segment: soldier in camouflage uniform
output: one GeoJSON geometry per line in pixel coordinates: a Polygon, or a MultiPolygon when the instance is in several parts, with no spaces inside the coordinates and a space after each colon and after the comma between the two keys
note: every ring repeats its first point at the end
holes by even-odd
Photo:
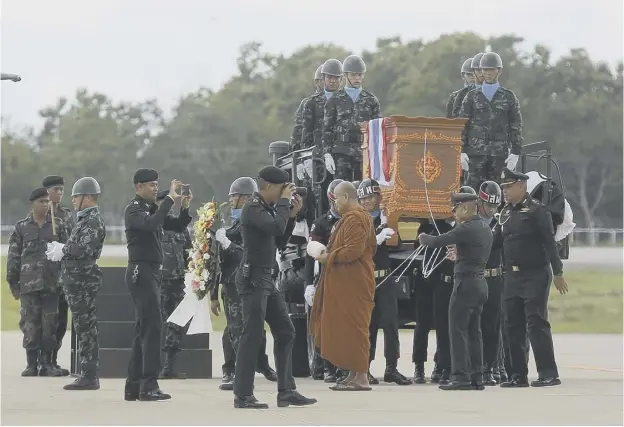
{"type": "MultiPolygon", "coordinates": [[[[463,99],[468,91],[474,88],[475,78],[474,73],[471,67],[472,57],[464,61],[460,70],[461,75],[464,81],[464,87],[458,90],[451,93],[447,102],[446,107],[446,118],[455,118],[459,111],[459,106],[457,112],[453,111],[454,103],[458,96],[463,100],[463,99]]],[[[461,106],[461,101],[458,105],[461,106]]]]}
{"type": "Polygon", "coordinates": [[[81,375],[73,382],[64,386],[64,390],[96,390],[100,387],[97,372],[99,357],[98,333],[96,315],[96,297],[102,282],[102,273],[97,263],[102,250],[106,234],[104,223],[100,215],[97,199],[101,191],[98,183],[93,177],[84,177],[77,180],[72,189],[72,204],[77,214],[77,221],[66,244],[62,245],[53,243],[51,259],[55,259],[56,253],[60,252],[61,266],[61,282],[65,292],[73,318],[73,323],[77,337],[81,364],[81,375]]]}
{"type": "Polygon", "coordinates": [[[458,117],[464,99],[468,92],[473,89],[481,87],[483,80],[483,75],[480,68],[480,61],[484,53],[477,53],[471,60],[469,67],[473,75],[473,83],[472,87],[466,88],[456,96],[453,102],[452,111],[452,117],[458,117]]]}
{"type": "MultiPolygon", "coordinates": [[[[188,228],[182,232],[167,230],[163,231],[162,245],[163,251],[162,280],[160,289],[162,320],[166,321],[184,297],[186,262],[192,243],[188,228]]],[[[171,323],[167,323],[164,344],[162,350],[165,354],[165,361],[160,375],[160,379],[183,379],[187,376],[174,370],[177,353],[180,351],[180,342],[187,328],[171,323]]],[[[159,207],[163,199],[168,196],[170,190],[162,190],[157,193],[156,203],[159,207]]]]}
{"type": "Polygon", "coordinates": [[[522,117],[520,111],[518,99],[512,91],[501,86],[498,81],[503,65],[500,56],[493,52],[487,52],[482,57],[480,63],[484,79],[482,86],[469,92],[464,99],[459,116],[468,120],[462,133],[462,168],[468,171],[468,184],[477,192],[481,183],[487,180],[498,182],[504,167],[514,170],[521,152],[522,140],[522,117]]]}
{"type": "Polygon", "coordinates": [[[322,145],[326,167],[329,173],[333,174],[335,179],[351,180],[362,180],[362,151],[361,146],[363,139],[360,127],[362,123],[381,117],[380,105],[378,99],[371,93],[362,88],[362,82],[366,68],[364,61],[358,56],[352,54],[343,61],[343,72],[346,80],[345,87],[335,92],[325,105],[323,124],[322,145]]]}
{"type": "MultiPolygon", "coordinates": [[[[62,372],[51,363],[52,355],[56,348],[56,335],[59,293],[57,284],[59,272],[59,265],[47,260],[46,254],[47,244],[54,240],[52,222],[47,213],[50,205],[47,191],[44,187],[32,191],[29,200],[32,206],[32,210],[27,217],[17,223],[10,237],[7,259],[7,273],[6,278],[13,296],[21,305],[19,326],[23,334],[23,346],[26,350],[27,368],[22,372],[22,376],[61,376],[62,372]],[[40,365],[38,371],[38,360],[40,365]]],[[[60,220],[56,219],[57,238],[62,242],[66,241],[67,236],[60,220]]]]}
{"type": "Polygon", "coordinates": [[[315,91],[314,94],[304,98],[301,102],[295,113],[294,124],[291,136],[290,147],[291,145],[291,151],[295,151],[307,147],[302,144],[302,132],[303,108],[306,101],[310,98],[319,93],[322,93],[324,88],[324,81],[321,72],[322,64],[317,69],[314,76],[315,91]]]}
{"type": "MultiPolygon", "coordinates": [[[[74,221],[71,210],[63,207],[60,204],[64,191],[64,180],[63,176],[51,175],[45,177],[42,182],[42,187],[48,190],[50,200],[54,207],[54,216],[60,220],[62,225],[66,229],[65,234],[69,236],[73,227],[74,221]]],[[[62,341],[67,330],[68,320],[68,304],[64,293],[61,286],[59,285],[60,294],[59,295],[58,322],[56,337],[57,347],[52,356],[52,364],[63,373],[63,376],[69,376],[69,370],[60,367],[57,362],[57,355],[62,345],[62,341]]]]}
{"type": "MultiPolygon", "coordinates": [[[[243,332],[243,321],[241,300],[235,285],[235,275],[243,258],[242,239],[239,220],[243,205],[252,194],[257,191],[257,183],[250,177],[240,177],[235,180],[230,187],[229,198],[233,222],[231,227],[227,230],[223,228],[217,230],[215,237],[223,249],[221,253],[222,259],[222,288],[221,295],[223,302],[227,325],[225,331],[233,352],[237,352],[240,339],[243,332]]],[[[266,353],[266,334],[263,330],[262,344],[259,348],[256,371],[264,375],[266,379],[273,382],[278,381],[275,371],[270,367],[266,353]]],[[[235,364],[224,368],[222,383],[219,388],[223,390],[233,390],[235,364]]],[[[218,296],[218,290],[216,286],[211,293],[211,310],[215,315],[219,315],[220,307],[218,296]]],[[[228,349],[224,344],[224,352],[228,349]]]]}

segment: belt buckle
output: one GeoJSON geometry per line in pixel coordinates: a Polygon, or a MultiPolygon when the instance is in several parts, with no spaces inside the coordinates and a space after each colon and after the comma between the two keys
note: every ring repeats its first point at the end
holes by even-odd
{"type": "Polygon", "coordinates": [[[512,271],[517,272],[521,271],[520,270],[519,266],[512,266],[512,271]]]}

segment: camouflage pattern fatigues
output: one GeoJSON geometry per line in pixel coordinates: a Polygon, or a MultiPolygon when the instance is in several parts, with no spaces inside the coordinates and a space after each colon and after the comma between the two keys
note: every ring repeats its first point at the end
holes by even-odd
{"type": "MultiPolygon", "coordinates": [[[[19,297],[21,306],[19,326],[24,335],[23,340],[23,347],[27,350],[41,350],[52,353],[56,347],[56,334],[58,310],[58,300],[59,290],[57,285],[59,274],[59,264],[49,261],[46,256],[47,244],[54,241],[51,218],[46,218],[46,222],[40,227],[35,221],[32,213],[16,224],[10,237],[7,258],[7,273],[6,278],[13,296],[19,297]]],[[[61,221],[57,219],[56,224],[58,240],[65,242],[67,237],[61,221]]]]}
{"type": "Polygon", "coordinates": [[[336,91],[330,99],[325,104],[323,123],[322,146],[324,153],[331,153],[336,167],[333,179],[342,179],[351,181],[362,179],[362,152],[361,145],[363,140],[360,126],[362,122],[366,122],[381,117],[380,105],[378,99],[371,93],[363,89],[354,103],[344,88],[336,91]]]}
{"type": "MultiPolygon", "coordinates": [[[[453,104],[451,107],[451,113],[450,111],[451,116],[448,118],[454,118],[458,117],[460,112],[463,101],[470,90],[476,89],[474,85],[470,85],[465,87],[454,93],[457,93],[453,100],[453,104]]],[[[448,107],[447,109],[447,115],[448,113],[448,107]]]]}
{"type": "Polygon", "coordinates": [[[82,374],[95,375],[99,358],[98,332],[96,317],[96,299],[102,280],[102,273],[97,264],[102,250],[106,234],[105,226],[99,212],[99,208],[97,206],[84,209],[78,213],[78,219],[66,244],[63,248],[64,257],[62,263],[60,283],[62,284],[73,317],[73,324],[78,340],[82,374]]]}
{"type": "Polygon", "coordinates": [[[446,111],[446,118],[454,118],[453,111],[453,109],[454,103],[458,94],[461,90],[461,89],[451,93],[447,101],[445,109],[446,111]]]}
{"type": "MultiPolygon", "coordinates": [[[[163,260],[161,290],[160,289],[162,317],[164,321],[170,316],[184,297],[184,279],[188,254],[192,246],[192,242],[188,230],[180,232],[165,230],[163,234],[162,244],[163,250],[163,260]]],[[[179,351],[180,342],[185,332],[185,327],[180,326],[173,323],[167,323],[165,339],[163,350],[166,353],[179,351]]]]}
{"type": "Polygon", "coordinates": [[[321,153],[322,134],[324,110],[327,99],[324,91],[306,99],[303,106],[302,119],[302,148],[316,146],[319,154],[321,153]]]}
{"type": "Polygon", "coordinates": [[[486,180],[500,182],[501,171],[505,166],[505,161],[510,152],[517,155],[521,154],[523,123],[518,100],[513,92],[500,86],[491,101],[487,99],[480,88],[469,91],[463,101],[459,116],[460,117],[469,119],[462,132],[462,152],[469,156],[468,184],[478,192],[481,183],[486,180]]]}
{"type": "Polygon", "coordinates": [[[307,101],[318,93],[318,91],[314,94],[309,96],[303,99],[300,104],[295,113],[293,129],[291,135],[291,142],[290,140],[291,151],[295,151],[304,148],[302,144],[303,136],[303,116],[304,106],[307,101]]]}

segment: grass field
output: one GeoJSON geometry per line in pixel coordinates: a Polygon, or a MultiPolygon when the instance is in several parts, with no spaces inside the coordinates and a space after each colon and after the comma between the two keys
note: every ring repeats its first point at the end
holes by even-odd
{"type": "MultiPolygon", "coordinates": [[[[567,333],[622,333],[623,305],[623,277],[622,272],[614,271],[569,271],[565,276],[571,292],[563,297],[552,287],[549,308],[549,318],[554,332],[567,333]]],[[[5,279],[6,257],[2,256],[0,260],[3,272],[2,276],[1,305],[2,309],[1,324],[2,330],[9,330],[17,328],[19,317],[19,302],[13,299],[5,279]]],[[[126,261],[124,258],[102,258],[99,263],[101,267],[124,266],[126,261]]],[[[224,316],[222,312],[219,317],[212,316],[214,330],[222,330],[225,324],[224,316]]]]}

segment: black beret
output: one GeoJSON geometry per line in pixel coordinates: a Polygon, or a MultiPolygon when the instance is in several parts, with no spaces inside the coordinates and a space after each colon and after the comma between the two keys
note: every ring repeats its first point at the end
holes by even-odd
{"type": "Polygon", "coordinates": [[[466,193],[453,193],[451,196],[451,204],[455,207],[462,203],[478,200],[478,196],[476,194],[466,193]]]}
{"type": "Polygon", "coordinates": [[[283,184],[289,182],[289,174],[285,171],[281,169],[274,166],[267,166],[260,171],[258,176],[268,183],[275,184],[283,184]]]}
{"type": "Polygon", "coordinates": [[[156,200],[163,200],[169,194],[169,190],[162,190],[157,193],[156,200]]]}
{"type": "Polygon", "coordinates": [[[528,181],[529,176],[523,173],[519,172],[513,171],[507,168],[503,168],[501,175],[501,186],[505,185],[512,184],[518,181],[528,181]]]}
{"type": "Polygon", "coordinates": [[[134,177],[134,184],[150,182],[154,181],[158,181],[159,176],[155,170],[151,169],[147,169],[143,168],[145,169],[140,169],[135,172],[134,177]]]}
{"type": "Polygon", "coordinates": [[[61,176],[54,175],[50,175],[45,177],[42,182],[42,187],[49,188],[51,187],[64,185],[64,178],[61,176]]]}
{"type": "Polygon", "coordinates": [[[42,187],[43,188],[38,188],[31,192],[29,199],[30,203],[31,202],[43,197],[48,197],[48,193],[49,194],[47,189],[42,187]]]}

